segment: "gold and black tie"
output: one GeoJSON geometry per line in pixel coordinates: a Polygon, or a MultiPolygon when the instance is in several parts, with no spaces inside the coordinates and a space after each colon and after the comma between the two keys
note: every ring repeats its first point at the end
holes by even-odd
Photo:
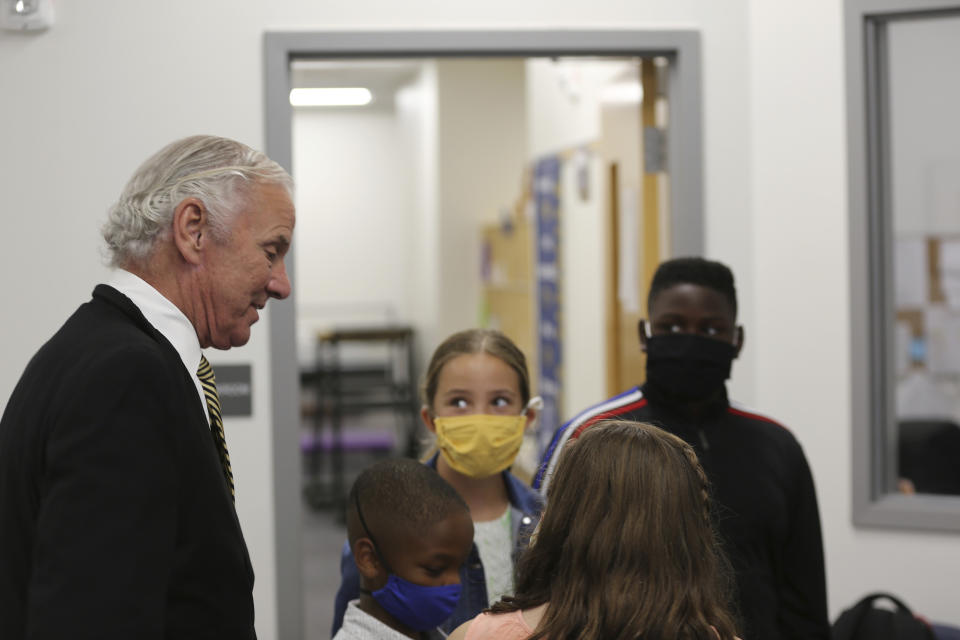
{"type": "Polygon", "coordinates": [[[226,444],[221,412],[219,397],[216,387],[214,371],[205,357],[201,354],[201,361],[197,373],[203,389],[211,422],[211,433],[219,456],[225,479],[230,491],[231,499],[235,501],[234,483],[228,450],[226,444]]]}

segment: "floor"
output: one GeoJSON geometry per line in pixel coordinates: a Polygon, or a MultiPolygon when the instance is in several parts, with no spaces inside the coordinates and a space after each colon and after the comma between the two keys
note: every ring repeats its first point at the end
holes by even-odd
{"type": "MultiPolygon", "coordinates": [[[[314,490],[305,489],[302,513],[302,544],[304,599],[304,640],[329,640],[332,623],[334,600],[340,581],[340,560],[342,548],[346,538],[346,529],[343,517],[343,501],[356,476],[365,468],[377,460],[393,455],[402,455],[394,446],[393,450],[378,449],[363,451],[353,451],[344,455],[343,460],[342,497],[338,504],[332,504],[330,492],[330,466],[328,457],[322,456],[314,467],[313,476],[322,482],[311,482],[310,460],[304,459],[304,487],[314,486],[314,490]]],[[[369,424],[356,424],[350,425],[353,433],[361,433],[370,428],[369,424]]],[[[387,428],[393,428],[387,420],[387,428]]]]}
{"type": "Polygon", "coordinates": [[[346,538],[346,530],[338,515],[329,510],[317,511],[305,504],[302,514],[303,575],[304,593],[305,640],[326,640],[331,637],[330,632],[333,615],[333,602],[339,583],[339,564],[341,549],[346,538]]]}

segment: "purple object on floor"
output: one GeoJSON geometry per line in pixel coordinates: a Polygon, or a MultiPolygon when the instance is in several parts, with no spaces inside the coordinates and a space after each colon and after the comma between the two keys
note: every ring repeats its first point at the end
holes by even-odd
{"type": "MultiPolygon", "coordinates": [[[[380,450],[385,451],[392,450],[396,445],[394,432],[388,431],[360,430],[343,430],[340,435],[341,447],[343,451],[375,451],[380,450]]],[[[324,432],[318,436],[310,432],[301,434],[300,445],[302,453],[309,453],[317,450],[330,451],[334,449],[334,441],[332,433],[324,432]]]]}

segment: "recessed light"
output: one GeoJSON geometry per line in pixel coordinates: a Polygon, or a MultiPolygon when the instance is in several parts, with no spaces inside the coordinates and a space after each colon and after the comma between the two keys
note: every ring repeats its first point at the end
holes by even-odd
{"type": "Polygon", "coordinates": [[[328,87],[326,88],[295,88],[291,90],[289,100],[291,105],[297,107],[330,106],[363,106],[369,104],[372,99],[372,94],[369,89],[358,87],[328,87]]]}

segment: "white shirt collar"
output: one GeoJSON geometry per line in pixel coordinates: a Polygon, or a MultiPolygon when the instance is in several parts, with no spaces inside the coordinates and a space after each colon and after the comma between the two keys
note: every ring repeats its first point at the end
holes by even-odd
{"type": "Polygon", "coordinates": [[[123,269],[117,269],[107,284],[125,295],[137,306],[148,322],[168,340],[177,352],[196,385],[202,405],[206,411],[206,404],[201,385],[196,375],[202,353],[194,326],[178,307],[165,297],[151,285],[139,277],[123,269]]]}

